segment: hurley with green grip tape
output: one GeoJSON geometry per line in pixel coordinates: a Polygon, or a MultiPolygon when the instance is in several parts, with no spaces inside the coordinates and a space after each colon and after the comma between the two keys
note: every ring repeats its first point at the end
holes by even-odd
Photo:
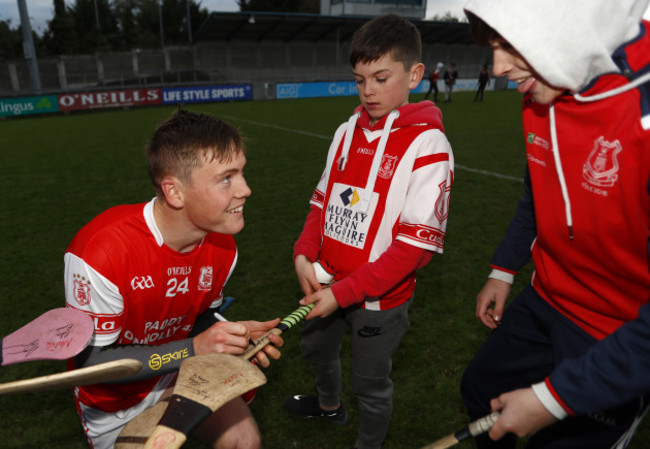
{"type": "Polygon", "coordinates": [[[308,304],[310,305],[301,306],[283,319],[281,321],[277,326],[269,331],[263,336],[251,344],[240,357],[246,359],[250,359],[258,352],[266,346],[269,342],[269,334],[281,335],[284,332],[292,327],[299,322],[314,308],[314,304],[308,304]]]}

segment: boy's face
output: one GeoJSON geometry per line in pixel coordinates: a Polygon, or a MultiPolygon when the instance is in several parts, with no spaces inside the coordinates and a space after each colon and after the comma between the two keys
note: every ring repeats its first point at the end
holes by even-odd
{"type": "Polygon", "coordinates": [[[549,104],[559,96],[566,90],[549,85],[544,79],[537,75],[524,58],[511,46],[505,40],[499,40],[491,43],[493,54],[493,72],[495,76],[507,76],[509,80],[517,82],[518,84],[517,90],[522,93],[529,92],[537,103],[544,104],[549,104]]]}
{"type": "Polygon", "coordinates": [[[233,156],[230,162],[206,161],[192,170],[191,175],[191,183],[187,184],[181,183],[179,188],[182,190],[184,207],[188,221],[196,228],[206,232],[217,232],[225,234],[235,234],[242,230],[244,226],[243,208],[246,198],[250,196],[251,192],[244,177],[243,171],[246,161],[245,155],[241,152],[233,156]]]}
{"type": "Polygon", "coordinates": [[[394,61],[390,53],[377,60],[370,62],[359,62],[354,66],[353,71],[362,105],[371,117],[371,126],[395,109],[408,103],[409,91],[417,86],[421,79],[424,72],[424,66],[420,63],[414,64],[410,69],[405,70],[403,62],[394,61]]]}

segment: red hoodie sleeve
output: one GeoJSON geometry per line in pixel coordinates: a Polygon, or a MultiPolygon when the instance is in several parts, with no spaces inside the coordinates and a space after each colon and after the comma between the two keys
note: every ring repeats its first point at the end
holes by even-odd
{"type": "Polygon", "coordinates": [[[321,242],[320,228],[321,208],[311,204],[310,211],[307,216],[302,232],[294,246],[293,260],[295,260],[296,256],[301,254],[307,257],[312,262],[317,260],[321,242]]]}
{"type": "Polygon", "coordinates": [[[368,297],[377,297],[384,294],[412,272],[426,265],[432,258],[433,252],[399,241],[394,241],[391,245],[376,261],[363,264],[348,276],[332,286],[332,291],[339,305],[345,307],[361,302],[368,297]]]}

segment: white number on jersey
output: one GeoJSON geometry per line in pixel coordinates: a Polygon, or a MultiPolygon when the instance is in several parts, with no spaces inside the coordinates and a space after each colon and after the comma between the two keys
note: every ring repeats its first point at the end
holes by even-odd
{"type": "Polygon", "coordinates": [[[166,297],[173,297],[180,293],[181,294],[186,294],[189,292],[188,283],[188,278],[186,277],[179,283],[177,278],[170,278],[167,284],[168,288],[166,293],[166,297]]]}

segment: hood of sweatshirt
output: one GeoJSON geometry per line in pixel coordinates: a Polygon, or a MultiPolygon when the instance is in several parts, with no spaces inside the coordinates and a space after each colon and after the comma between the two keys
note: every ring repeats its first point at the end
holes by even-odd
{"type": "MultiPolygon", "coordinates": [[[[422,101],[417,103],[412,103],[406,104],[397,109],[399,114],[392,122],[392,128],[398,128],[415,125],[431,125],[444,132],[441,110],[430,101],[422,101]]],[[[360,114],[356,124],[362,128],[372,130],[383,129],[390,115],[388,114],[372,126],[370,124],[370,117],[366,110],[361,105],[356,108],[354,112],[360,114]]]]}
{"type": "Polygon", "coordinates": [[[619,46],[637,36],[641,32],[639,24],[650,0],[468,0],[464,9],[479,17],[493,28],[517,50],[540,76],[553,86],[565,88],[573,92],[580,92],[594,77],[607,73],[621,73],[611,56],[619,46]]]}
{"type": "Polygon", "coordinates": [[[430,125],[444,132],[442,121],[442,112],[430,101],[424,101],[417,103],[404,105],[386,115],[374,125],[370,125],[370,116],[363,106],[358,106],[348,121],[341,154],[337,162],[339,171],[345,170],[355,127],[371,130],[383,130],[377,148],[373,157],[373,161],[361,199],[358,211],[365,212],[368,208],[383,155],[387,142],[392,130],[409,126],[415,126],[430,125]]]}
{"type": "MultiPolygon", "coordinates": [[[[556,87],[565,88],[574,93],[575,100],[582,102],[597,101],[620,94],[650,80],[650,74],[643,69],[636,73],[627,73],[628,68],[615,62],[615,53],[621,46],[646,32],[641,22],[650,0],[468,0],[465,9],[482,19],[511,44],[536,72],[547,82],[556,87]],[[609,73],[621,74],[631,78],[621,86],[609,89],[603,83],[596,92],[589,92],[588,96],[579,95],[581,91],[588,91],[598,77],[609,73]]],[[[550,129],[554,160],[565,208],[565,214],[569,237],[573,239],[573,222],[571,202],[560,158],[562,148],[558,142],[555,118],[555,107],[553,103],[549,106],[550,129]]]]}

